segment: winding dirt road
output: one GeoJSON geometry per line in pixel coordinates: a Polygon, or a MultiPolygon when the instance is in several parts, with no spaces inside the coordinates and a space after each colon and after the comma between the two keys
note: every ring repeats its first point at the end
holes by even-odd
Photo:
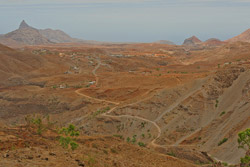
{"type": "MultiPolygon", "coordinates": [[[[111,113],[115,110],[120,107],[124,107],[134,105],[153,97],[155,95],[152,95],[139,101],[128,104],[122,106],[118,106],[120,105],[120,103],[96,98],[80,93],[80,91],[86,88],[82,88],[75,91],[75,93],[86,98],[96,101],[101,102],[117,105],[111,109],[107,112],[102,114],[101,116],[103,116],[113,118],[129,118],[141,120],[147,122],[151,124],[157,129],[158,133],[158,134],[149,144],[150,146],[155,147],[159,147],[164,148],[165,146],[157,144],[156,143],[157,139],[159,139],[162,133],[162,131],[158,124],[157,123],[166,113],[171,111],[179,105],[179,103],[180,103],[185,100],[189,97],[196,93],[200,88],[195,90],[194,90],[185,96],[176,101],[176,103],[175,103],[169,107],[169,109],[164,112],[160,115],[153,121],[141,117],[130,115],[117,115],[119,116],[113,115],[108,115],[111,113]]],[[[95,85],[98,85],[99,81],[99,78],[96,72],[100,67],[101,65],[105,65],[106,64],[102,64],[100,59],[98,57],[97,60],[98,64],[97,65],[92,72],[92,73],[95,77],[96,83],[95,81],[95,85]]],[[[156,90],[156,88],[145,93],[143,96],[145,96],[156,90]]],[[[178,145],[180,143],[176,143],[175,146],[176,144],[178,145]]]]}

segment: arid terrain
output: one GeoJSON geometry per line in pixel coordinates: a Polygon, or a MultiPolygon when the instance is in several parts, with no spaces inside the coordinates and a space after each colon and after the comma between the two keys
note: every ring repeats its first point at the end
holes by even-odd
{"type": "MultiPolygon", "coordinates": [[[[164,44],[164,42],[127,44],[74,42],[66,43],[52,43],[43,36],[39,38],[46,42],[27,46],[28,42],[9,47],[0,44],[0,167],[7,167],[18,166],[22,167],[47,166],[105,166],[109,167],[114,166],[120,167],[127,166],[136,167],[154,166],[171,167],[214,166],[219,162],[230,165],[237,165],[245,154],[243,150],[238,149],[237,136],[239,132],[250,127],[250,44],[246,41],[234,41],[230,42],[213,39],[203,42],[194,36],[184,41],[184,45],[164,44]],[[72,152],[59,146],[56,130],[71,124],[75,125],[80,131],[80,136],[76,139],[80,147],[72,152]],[[27,117],[39,117],[44,120],[49,117],[54,126],[38,136],[35,127],[27,124],[27,117]],[[223,139],[227,140],[220,144],[223,139]]],[[[19,28],[38,33],[37,30],[23,23],[19,28]]],[[[48,37],[49,32],[44,30],[48,37]]]]}

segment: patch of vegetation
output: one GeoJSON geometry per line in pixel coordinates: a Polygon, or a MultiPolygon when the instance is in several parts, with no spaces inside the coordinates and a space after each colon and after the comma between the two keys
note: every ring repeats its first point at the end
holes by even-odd
{"type": "Polygon", "coordinates": [[[148,133],[148,138],[151,138],[152,137],[151,133],[148,133]]]}
{"type": "Polygon", "coordinates": [[[228,166],[228,163],[224,162],[221,163],[225,166],[228,166]]]}
{"type": "Polygon", "coordinates": [[[135,144],[137,140],[136,138],[137,136],[138,135],[134,135],[131,141],[134,145],[135,144]]]}
{"type": "Polygon", "coordinates": [[[142,142],[138,142],[138,145],[141,147],[146,147],[146,144],[142,142]]]}
{"type": "MultiPolygon", "coordinates": [[[[248,129],[246,129],[246,130],[239,133],[238,136],[238,142],[239,146],[238,147],[245,150],[249,152],[250,150],[250,128],[248,129]]],[[[241,158],[241,161],[242,165],[246,165],[248,164],[249,166],[250,162],[250,156],[246,154],[245,157],[241,158]]]]}
{"type": "Polygon", "coordinates": [[[218,146],[219,146],[225,143],[226,141],[227,143],[228,138],[225,138],[221,140],[218,144],[218,146]]]}
{"type": "Polygon", "coordinates": [[[87,162],[90,167],[94,167],[94,166],[97,162],[95,158],[95,157],[88,155],[88,157],[87,162]]]}
{"type": "Polygon", "coordinates": [[[142,127],[140,128],[144,128],[146,123],[147,122],[142,122],[140,126],[142,127]]]}
{"type": "Polygon", "coordinates": [[[43,125],[42,120],[41,118],[33,118],[32,121],[33,124],[36,125],[37,129],[37,134],[42,135],[42,132],[46,129],[43,125]]]}
{"type": "Polygon", "coordinates": [[[28,116],[25,117],[26,124],[29,126],[32,126],[36,128],[37,129],[37,133],[38,135],[42,135],[43,132],[50,128],[51,128],[54,123],[50,122],[50,118],[49,115],[46,116],[47,124],[44,124],[43,121],[44,117],[43,119],[42,116],[36,115],[38,116],[33,116],[33,119],[32,117],[28,115],[28,116]]]}
{"type": "Polygon", "coordinates": [[[76,142],[76,136],[77,138],[80,134],[78,130],[75,129],[77,128],[73,125],[71,124],[66,128],[67,127],[62,128],[59,132],[62,136],[60,136],[59,141],[59,142],[62,147],[67,149],[69,145],[71,146],[71,150],[73,150],[77,149],[79,145],[76,142]]]}
{"type": "Polygon", "coordinates": [[[172,152],[167,153],[167,155],[171,156],[176,157],[176,154],[175,153],[171,151],[172,152]]]}
{"type": "Polygon", "coordinates": [[[59,87],[57,85],[53,85],[52,88],[55,89],[59,87]]]}
{"type": "Polygon", "coordinates": [[[93,117],[95,117],[101,114],[105,113],[110,110],[110,107],[107,107],[101,110],[99,110],[95,112],[91,115],[93,115],[93,117]]]}
{"type": "Polygon", "coordinates": [[[127,142],[129,143],[131,141],[130,137],[127,137],[127,142]]]}
{"type": "Polygon", "coordinates": [[[215,106],[217,109],[219,101],[219,100],[217,98],[215,106]]]}
{"type": "Polygon", "coordinates": [[[225,114],[227,112],[223,111],[220,115],[221,116],[225,114]]]}

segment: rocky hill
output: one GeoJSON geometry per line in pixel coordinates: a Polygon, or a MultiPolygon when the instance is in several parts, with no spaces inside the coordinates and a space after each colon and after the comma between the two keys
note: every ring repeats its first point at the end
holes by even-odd
{"type": "Polygon", "coordinates": [[[81,40],[76,39],[72,38],[64,32],[60,30],[55,30],[49,29],[41,30],[34,28],[30,26],[23,20],[17,30],[11,32],[4,35],[0,36],[0,43],[13,47],[19,46],[30,45],[40,45],[58,43],[69,43],[80,42],[81,40]]]}
{"type": "Polygon", "coordinates": [[[67,34],[64,32],[60,30],[45,29],[43,30],[39,30],[40,34],[41,34],[52,42],[57,43],[70,43],[81,42],[81,40],[77,39],[75,39],[71,37],[67,34]]]}
{"type": "Polygon", "coordinates": [[[225,41],[227,42],[231,42],[229,43],[235,42],[239,42],[237,41],[244,42],[250,42],[250,29],[249,29],[245,31],[239,35],[227,40],[225,41]]]}
{"type": "Polygon", "coordinates": [[[41,34],[40,34],[38,30],[30,27],[22,27],[24,28],[20,28],[5,35],[4,36],[5,38],[13,40],[21,44],[30,45],[38,45],[47,44],[51,44],[52,42],[50,41],[41,34]]]}
{"type": "Polygon", "coordinates": [[[0,44],[0,79],[1,77],[0,85],[17,85],[22,84],[26,82],[24,78],[26,74],[39,68],[42,67],[45,61],[42,57],[38,55],[34,55],[27,52],[22,52],[12,49],[0,44]]]}
{"type": "Polygon", "coordinates": [[[184,40],[183,46],[184,45],[193,46],[199,44],[201,44],[203,42],[195,36],[193,36],[189,38],[184,40]]]}
{"type": "Polygon", "coordinates": [[[218,39],[214,38],[211,38],[209,39],[204,42],[203,41],[203,45],[208,46],[217,46],[225,44],[227,42],[224,42],[218,39]]]}

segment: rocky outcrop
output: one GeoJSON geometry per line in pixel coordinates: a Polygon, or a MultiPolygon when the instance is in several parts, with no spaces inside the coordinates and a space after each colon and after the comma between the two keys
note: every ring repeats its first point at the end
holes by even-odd
{"type": "Polygon", "coordinates": [[[33,28],[29,26],[25,21],[26,20],[23,20],[20,25],[19,28],[20,29],[31,28],[33,28]]]}
{"type": "Polygon", "coordinates": [[[197,45],[202,43],[202,41],[195,36],[193,36],[189,38],[184,41],[183,45],[187,45],[192,46],[197,45]]]}

